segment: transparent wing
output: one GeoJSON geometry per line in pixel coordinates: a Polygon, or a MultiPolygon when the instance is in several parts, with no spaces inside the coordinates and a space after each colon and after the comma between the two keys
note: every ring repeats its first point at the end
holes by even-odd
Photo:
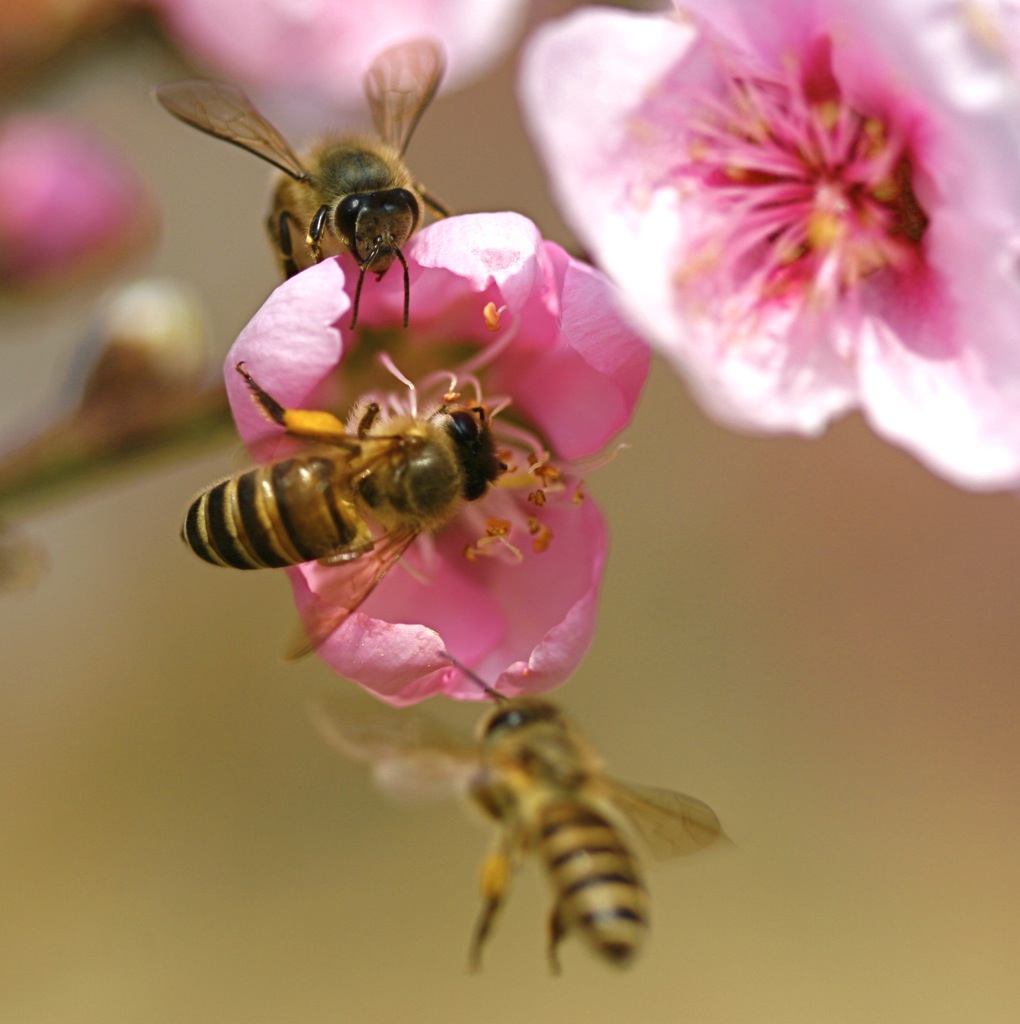
{"type": "Polygon", "coordinates": [[[232,84],[207,80],[193,79],[160,85],[154,94],[163,107],[180,120],[206,133],[236,145],[258,156],[300,181],[309,176],[290,146],[277,130],[257,112],[244,92],[232,84]]]}
{"type": "Polygon", "coordinates": [[[478,748],[458,734],[418,715],[374,707],[370,712],[360,711],[347,702],[320,698],[312,707],[312,718],[319,731],[330,744],[348,759],[370,765],[376,783],[390,795],[408,799],[442,798],[465,793],[479,768],[478,748]]]}
{"type": "Polygon", "coordinates": [[[723,835],[722,827],[714,811],[705,803],[693,797],[669,790],[606,778],[605,782],[611,802],[628,817],[647,844],[653,856],[659,859],[667,859],[695,852],[713,843],[723,835]]]}
{"type": "Polygon", "coordinates": [[[400,558],[419,533],[418,529],[408,529],[377,537],[374,548],[367,552],[335,565],[332,571],[336,573],[332,600],[328,603],[313,595],[302,612],[301,632],[285,653],[286,660],[295,660],[312,652],[325,642],[364,601],[400,558]]]}
{"type": "Polygon", "coordinates": [[[426,39],[416,39],[393,46],[382,52],[373,62],[365,76],[364,87],[373,123],[378,134],[383,141],[403,154],[422,115],[434,97],[445,69],[445,62],[438,44],[426,39]]]}

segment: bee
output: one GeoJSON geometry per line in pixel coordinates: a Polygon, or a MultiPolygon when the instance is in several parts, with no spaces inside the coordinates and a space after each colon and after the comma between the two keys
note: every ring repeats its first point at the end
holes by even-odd
{"type": "Polygon", "coordinates": [[[284,172],[276,187],[266,228],[286,278],[326,257],[348,251],[356,259],[360,271],[352,308],[351,329],[356,325],[362,285],[367,270],[381,279],[396,259],[402,264],[404,279],[404,327],[409,319],[409,274],[402,247],[424,220],[427,206],[441,217],[449,212],[428,194],[406,166],[403,156],[420,118],[435,95],[445,68],[442,53],[433,41],[418,39],[391,46],[376,58],[365,75],[364,87],[377,138],[362,134],[346,134],[326,140],[299,158],[281,134],[257,111],[240,87],[217,81],[187,80],[158,86],[155,98],[177,119],[257,155],[284,172]],[[295,230],[307,249],[295,245],[295,230]]]}
{"type": "Polygon", "coordinates": [[[236,367],[263,413],[293,436],[315,443],[309,450],[229,477],[204,490],[191,504],[182,527],[182,540],[200,557],[213,564],[241,569],[278,568],[315,560],[345,573],[338,585],[340,612],[332,604],[327,618],[310,630],[313,646],[335,630],[361,604],[421,532],[438,532],[455,517],[462,503],[479,500],[506,467],[499,459],[487,409],[481,404],[459,403],[449,394],[432,414],[418,417],[417,411],[384,417],[375,401],[364,406],[352,433],[330,412],[286,409],[259,386],[240,362],[236,367]]]}
{"type": "Polygon", "coordinates": [[[314,712],[323,735],[345,756],[371,764],[380,783],[393,792],[416,796],[444,789],[460,790],[499,826],[496,846],[484,861],[481,876],[483,903],[469,947],[469,970],[480,969],[482,952],[517,867],[526,854],[534,853],[542,863],[553,892],[547,951],[551,972],[560,973],[559,945],[570,932],[578,933],[599,957],[622,967],[632,963],[648,930],[648,896],[639,863],[625,832],[625,823],[634,827],[658,859],[679,856],[705,848],[724,835],[717,816],[704,802],[680,793],[622,782],[606,774],[596,754],[557,703],[538,697],[505,697],[456,662],[497,704],[481,721],[476,744],[465,742],[418,717],[397,716],[359,720],[321,702],[314,712]]]}

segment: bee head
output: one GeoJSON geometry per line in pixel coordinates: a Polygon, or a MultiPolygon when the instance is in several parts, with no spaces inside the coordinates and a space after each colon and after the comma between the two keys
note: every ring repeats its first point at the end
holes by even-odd
{"type": "Polygon", "coordinates": [[[505,698],[483,723],[481,733],[482,739],[489,739],[499,734],[508,734],[541,722],[553,723],[561,726],[563,722],[562,712],[556,704],[540,698],[531,697],[505,698]]]}
{"type": "Polygon", "coordinates": [[[349,241],[353,254],[363,269],[383,275],[396,258],[396,253],[414,231],[419,219],[420,207],[417,199],[408,189],[396,188],[377,192],[347,195],[337,206],[334,214],[336,230],[340,237],[349,241]]]}
{"type": "Polygon", "coordinates": [[[495,441],[485,407],[480,405],[460,406],[448,411],[446,429],[453,441],[464,476],[462,494],[465,500],[472,501],[479,499],[505,468],[497,454],[495,441]]]}

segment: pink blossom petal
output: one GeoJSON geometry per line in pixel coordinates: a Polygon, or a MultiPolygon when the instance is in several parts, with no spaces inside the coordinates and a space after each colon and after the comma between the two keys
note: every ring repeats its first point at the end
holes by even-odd
{"type": "Polygon", "coordinates": [[[252,454],[265,460],[271,457],[280,439],[280,430],[269,423],[253,402],[249,390],[235,368],[239,361],[261,383],[266,376],[265,368],[271,367],[273,397],[288,407],[303,407],[312,391],[343,357],[343,340],[337,323],[350,309],[350,300],[345,290],[344,272],[338,260],[327,260],[298,274],[272,293],[232,346],[224,367],[228,396],[235,421],[252,454]]]}
{"type": "MultiPolygon", "coordinates": [[[[444,536],[439,545],[446,550],[439,571],[426,583],[406,576],[398,586],[381,587],[317,651],[333,669],[394,704],[409,704],[441,692],[458,699],[481,700],[486,695],[459,671],[451,670],[442,652],[449,652],[507,695],[544,692],[564,682],[576,668],[593,635],[599,586],[605,559],[605,529],[595,504],[587,502],[549,516],[555,540],[542,555],[542,572],[525,572],[494,560],[474,575],[452,549],[460,538],[444,536]]],[[[307,606],[309,593],[329,591],[329,569],[311,564],[289,571],[299,608],[307,606]]]]}
{"type": "Polygon", "coordinates": [[[383,11],[374,0],[154,0],[174,35],[220,74],[254,88],[267,88],[307,104],[348,108],[363,103],[362,77],[373,57],[391,45],[413,38],[428,37],[441,41],[448,57],[447,84],[457,85],[484,72],[514,40],[525,9],[524,0],[388,0],[383,11]]]}

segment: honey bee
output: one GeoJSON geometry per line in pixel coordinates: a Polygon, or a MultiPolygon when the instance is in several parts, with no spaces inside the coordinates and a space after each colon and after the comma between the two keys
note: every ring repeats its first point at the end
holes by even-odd
{"type": "Polygon", "coordinates": [[[469,947],[469,970],[479,970],[484,945],[506,896],[513,874],[525,855],[536,853],[554,891],[547,950],[551,972],[560,973],[558,946],[571,931],[579,934],[600,958],[623,967],[633,962],[648,929],[648,897],[639,863],[625,834],[625,823],[634,827],[656,857],[663,859],[696,852],[724,835],[716,814],[702,801],[676,792],[621,782],[605,774],[599,759],[557,703],[537,697],[505,697],[455,662],[498,704],[480,723],[476,744],[467,743],[422,719],[403,715],[360,720],[321,702],[314,712],[323,735],[344,755],[372,765],[378,781],[393,792],[417,795],[450,788],[464,793],[500,826],[496,846],[484,861],[481,876],[483,904],[469,947]]]}
{"type": "Polygon", "coordinates": [[[391,46],[376,58],[365,75],[364,88],[377,137],[350,133],[323,141],[299,158],[281,134],[257,111],[240,87],[217,81],[187,80],[158,86],[155,97],[175,118],[249,151],[285,172],[276,186],[267,228],[286,278],[328,256],[351,252],[360,269],[352,310],[351,328],[355,327],[365,271],[374,272],[380,280],[396,259],[402,264],[404,277],[404,327],[409,323],[409,267],[400,249],[424,220],[426,205],[441,217],[449,212],[429,195],[405,165],[404,154],[418,121],[435,95],[445,68],[442,53],[433,41],[418,39],[391,46]],[[307,248],[295,244],[295,229],[307,248]]]}
{"type": "Polygon", "coordinates": [[[191,503],[182,528],[182,539],[199,556],[212,564],[242,569],[276,568],[316,560],[343,573],[339,611],[331,604],[325,618],[308,630],[313,647],[339,626],[361,604],[421,532],[437,532],[454,518],[462,502],[477,501],[505,468],[499,460],[487,410],[482,404],[456,403],[457,395],[446,395],[442,404],[427,417],[408,412],[384,417],[377,402],[363,406],[352,433],[329,412],[286,409],[258,385],[241,363],[236,366],[263,413],[293,436],[315,443],[312,449],[232,476],[207,488],[191,503]]]}

